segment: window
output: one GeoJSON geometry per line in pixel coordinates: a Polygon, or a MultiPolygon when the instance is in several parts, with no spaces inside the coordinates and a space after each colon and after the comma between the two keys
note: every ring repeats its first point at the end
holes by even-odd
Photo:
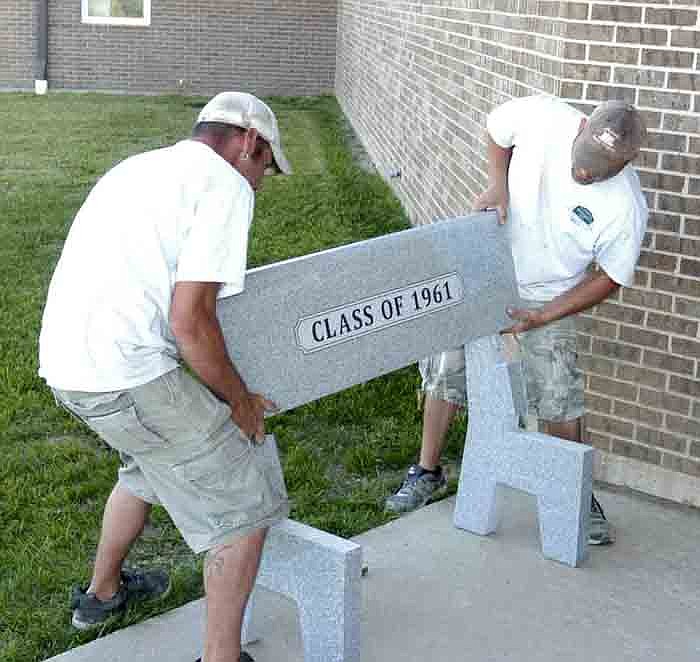
{"type": "Polygon", "coordinates": [[[124,25],[146,26],[150,25],[151,0],[82,0],[82,22],[93,24],[124,25]]]}

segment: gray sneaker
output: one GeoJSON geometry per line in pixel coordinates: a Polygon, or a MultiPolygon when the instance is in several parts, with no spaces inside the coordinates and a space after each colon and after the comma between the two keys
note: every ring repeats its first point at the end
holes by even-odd
{"type": "Polygon", "coordinates": [[[614,543],[614,538],[611,527],[605,516],[604,511],[593,494],[591,500],[591,506],[589,532],[589,539],[588,541],[590,545],[607,545],[614,543]]]}
{"type": "Polygon", "coordinates": [[[84,630],[99,626],[112,619],[124,613],[129,605],[136,602],[165,597],[170,589],[170,578],[164,570],[154,570],[143,572],[124,570],[121,573],[121,586],[113,597],[105,601],[98,599],[94,593],[87,593],[87,587],[74,587],[71,599],[71,608],[73,609],[72,624],[76,629],[84,630]]]}
{"type": "Polygon", "coordinates": [[[414,464],[409,467],[407,474],[399,490],[393,495],[387,498],[385,504],[385,510],[396,513],[404,513],[413,511],[426,505],[430,500],[446,492],[447,480],[445,472],[440,466],[436,474],[428,471],[418,465],[414,464]]]}

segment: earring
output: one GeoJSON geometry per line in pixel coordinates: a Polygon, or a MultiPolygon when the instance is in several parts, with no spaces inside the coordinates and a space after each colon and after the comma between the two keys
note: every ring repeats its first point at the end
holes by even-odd
{"type": "Polygon", "coordinates": [[[241,157],[242,160],[249,160],[250,157],[248,153],[243,153],[241,157]]]}

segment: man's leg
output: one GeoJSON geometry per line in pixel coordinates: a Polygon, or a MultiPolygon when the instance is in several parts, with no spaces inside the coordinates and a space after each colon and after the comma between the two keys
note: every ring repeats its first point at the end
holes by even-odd
{"type": "Polygon", "coordinates": [[[120,574],[123,562],[134,542],[142,532],[151,510],[151,505],[133,495],[117,483],[108,500],[104,511],[101,535],[96,557],[93,576],[88,593],[93,593],[101,600],[109,600],[118,590],[121,583],[120,574]]]}
{"type": "MultiPolygon", "coordinates": [[[[589,544],[596,545],[607,545],[614,542],[614,537],[612,529],[599,502],[592,494],[589,537],[589,544]]],[[[541,430],[547,434],[571,441],[583,443],[582,426],[582,419],[578,418],[571,421],[556,422],[552,421],[540,421],[541,430]]]]}
{"type": "Polygon", "coordinates": [[[203,662],[238,662],[241,651],[241,631],[244,611],[257,574],[267,529],[257,529],[251,534],[244,536],[229,544],[217,547],[208,552],[204,569],[207,612],[205,647],[203,662]]]}
{"type": "Polygon", "coordinates": [[[442,400],[437,400],[427,396],[425,400],[423,422],[422,442],[419,463],[422,468],[431,471],[436,469],[440,463],[440,457],[445,444],[446,435],[455,416],[460,407],[450,402],[442,400]]]}
{"type": "Polygon", "coordinates": [[[440,457],[445,444],[446,435],[457,411],[461,407],[450,402],[426,396],[425,401],[422,440],[419,463],[410,466],[402,485],[396,493],[387,498],[384,508],[390,512],[401,513],[413,511],[427,504],[430,500],[444,491],[447,481],[445,473],[440,466],[440,457]]]}
{"type": "Polygon", "coordinates": [[[466,384],[463,348],[442,353],[422,360],[419,365],[422,378],[422,392],[425,396],[424,407],[422,442],[418,464],[411,465],[401,486],[396,493],[388,497],[385,503],[385,509],[391,512],[400,513],[409,512],[421,507],[444,490],[447,484],[446,476],[440,465],[440,457],[444,447],[447,433],[456,413],[465,399],[466,384]]]}

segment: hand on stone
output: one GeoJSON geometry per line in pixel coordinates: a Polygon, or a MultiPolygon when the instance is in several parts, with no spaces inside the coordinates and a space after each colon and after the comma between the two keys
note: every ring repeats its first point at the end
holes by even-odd
{"type": "Polygon", "coordinates": [[[513,326],[501,331],[502,334],[510,333],[515,335],[544,325],[545,321],[543,317],[541,309],[518,309],[508,307],[505,312],[516,322],[513,326]]]}
{"type": "Polygon", "coordinates": [[[248,439],[257,443],[263,443],[265,438],[265,433],[264,420],[265,412],[273,412],[278,409],[277,405],[260,394],[254,393],[250,393],[247,397],[239,400],[231,406],[231,417],[234,422],[248,439]]]}
{"type": "Polygon", "coordinates": [[[472,208],[476,211],[484,211],[488,209],[497,209],[499,220],[499,224],[504,224],[506,221],[509,197],[506,185],[492,185],[474,199],[472,208]]]}

